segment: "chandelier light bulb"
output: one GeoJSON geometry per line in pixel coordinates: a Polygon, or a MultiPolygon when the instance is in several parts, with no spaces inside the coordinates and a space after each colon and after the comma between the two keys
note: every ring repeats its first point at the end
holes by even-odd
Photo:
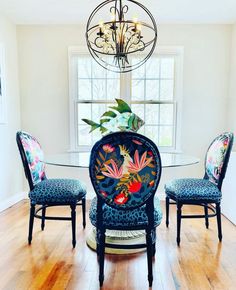
{"type": "Polygon", "coordinates": [[[111,20],[113,23],[116,19],[116,17],[115,12],[111,12],[111,20]]]}
{"type": "Polygon", "coordinates": [[[141,32],[141,29],[142,27],[140,23],[137,23],[136,28],[138,31],[139,32],[141,32]]]}
{"type": "Polygon", "coordinates": [[[104,22],[105,21],[101,20],[99,22],[99,27],[102,28],[103,28],[104,24],[104,22]]]}

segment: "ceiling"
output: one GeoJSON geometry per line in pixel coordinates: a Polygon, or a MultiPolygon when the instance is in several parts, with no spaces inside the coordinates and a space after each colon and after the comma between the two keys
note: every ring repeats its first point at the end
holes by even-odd
{"type": "MultiPolygon", "coordinates": [[[[0,11],[17,24],[82,24],[86,23],[87,18],[95,6],[102,2],[97,0],[0,0],[0,11]]],[[[236,23],[236,0],[142,0],[144,1],[139,0],[143,4],[150,9],[156,19],[157,23],[215,23],[236,23]]]]}

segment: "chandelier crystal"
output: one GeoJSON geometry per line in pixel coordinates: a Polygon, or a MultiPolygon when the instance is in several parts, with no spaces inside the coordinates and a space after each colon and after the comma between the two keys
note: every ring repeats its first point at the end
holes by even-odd
{"type": "Polygon", "coordinates": [[[146,62],[147,60],[152,54],[155,48],[157,39],[157,28],[155,20],[149,10],[140,3],[133,0],[106,0],[95,8],[88,19],[86,31],[86,38],[89,51],[93,58],[104,68],[114,72],[124,73],[136,69],[146,62]],[[140,21],[137,16],[138,12],[145,21],[140,21]],[[105,16],[106,21],[100,20],[105,16]]]}

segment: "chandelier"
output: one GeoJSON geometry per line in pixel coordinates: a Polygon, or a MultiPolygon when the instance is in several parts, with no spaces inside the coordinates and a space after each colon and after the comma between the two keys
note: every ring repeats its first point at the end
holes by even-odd
{"type": "Polygon", "coordinates": [[[86,39],[88,48],[90,53],[97,63],[106,69],[115,72],[124,73],[136,69],[145,63],[152,54],[155,48],[157,39],[157,26],[154,18],[148,9],[139,2],[132,0],[106,0],[96,7],[91,14],[88,20],[86,30],[86,39]],[[141,16],[144,21],[139,20],[138,16],[141,16]]]}

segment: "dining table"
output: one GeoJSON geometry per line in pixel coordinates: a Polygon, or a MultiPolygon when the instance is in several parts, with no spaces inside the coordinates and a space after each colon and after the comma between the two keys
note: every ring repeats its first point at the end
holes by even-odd
{"type": "MultiPolygon", "coordinates": [[[[44,158],[44,162],[49,165],[58,166],[80,168],[88,168],[90,159],[90,152],[64,152],[62,153],[47,155],[44,158]]],[[[132,245],[145,243],[145,231],[130,231],[110,230],[106,230],[106,242],[110,244],[127,245],[132,245]]],[[[170,168],[186,166],[197,164],[199,162],[199,158],[189,155],[181,153],[174,153],[160,152],[162,164],[162,168],[170,168]]],[[[117,254],[126,254],[140,252],[146,249],[128,249],[106,248],[105,251],[106,253],[117,254]]],[[[96,250],[96,228],[92,227],[87,236],[86,240],[88,245],[91,249],[96,250]]]]}

